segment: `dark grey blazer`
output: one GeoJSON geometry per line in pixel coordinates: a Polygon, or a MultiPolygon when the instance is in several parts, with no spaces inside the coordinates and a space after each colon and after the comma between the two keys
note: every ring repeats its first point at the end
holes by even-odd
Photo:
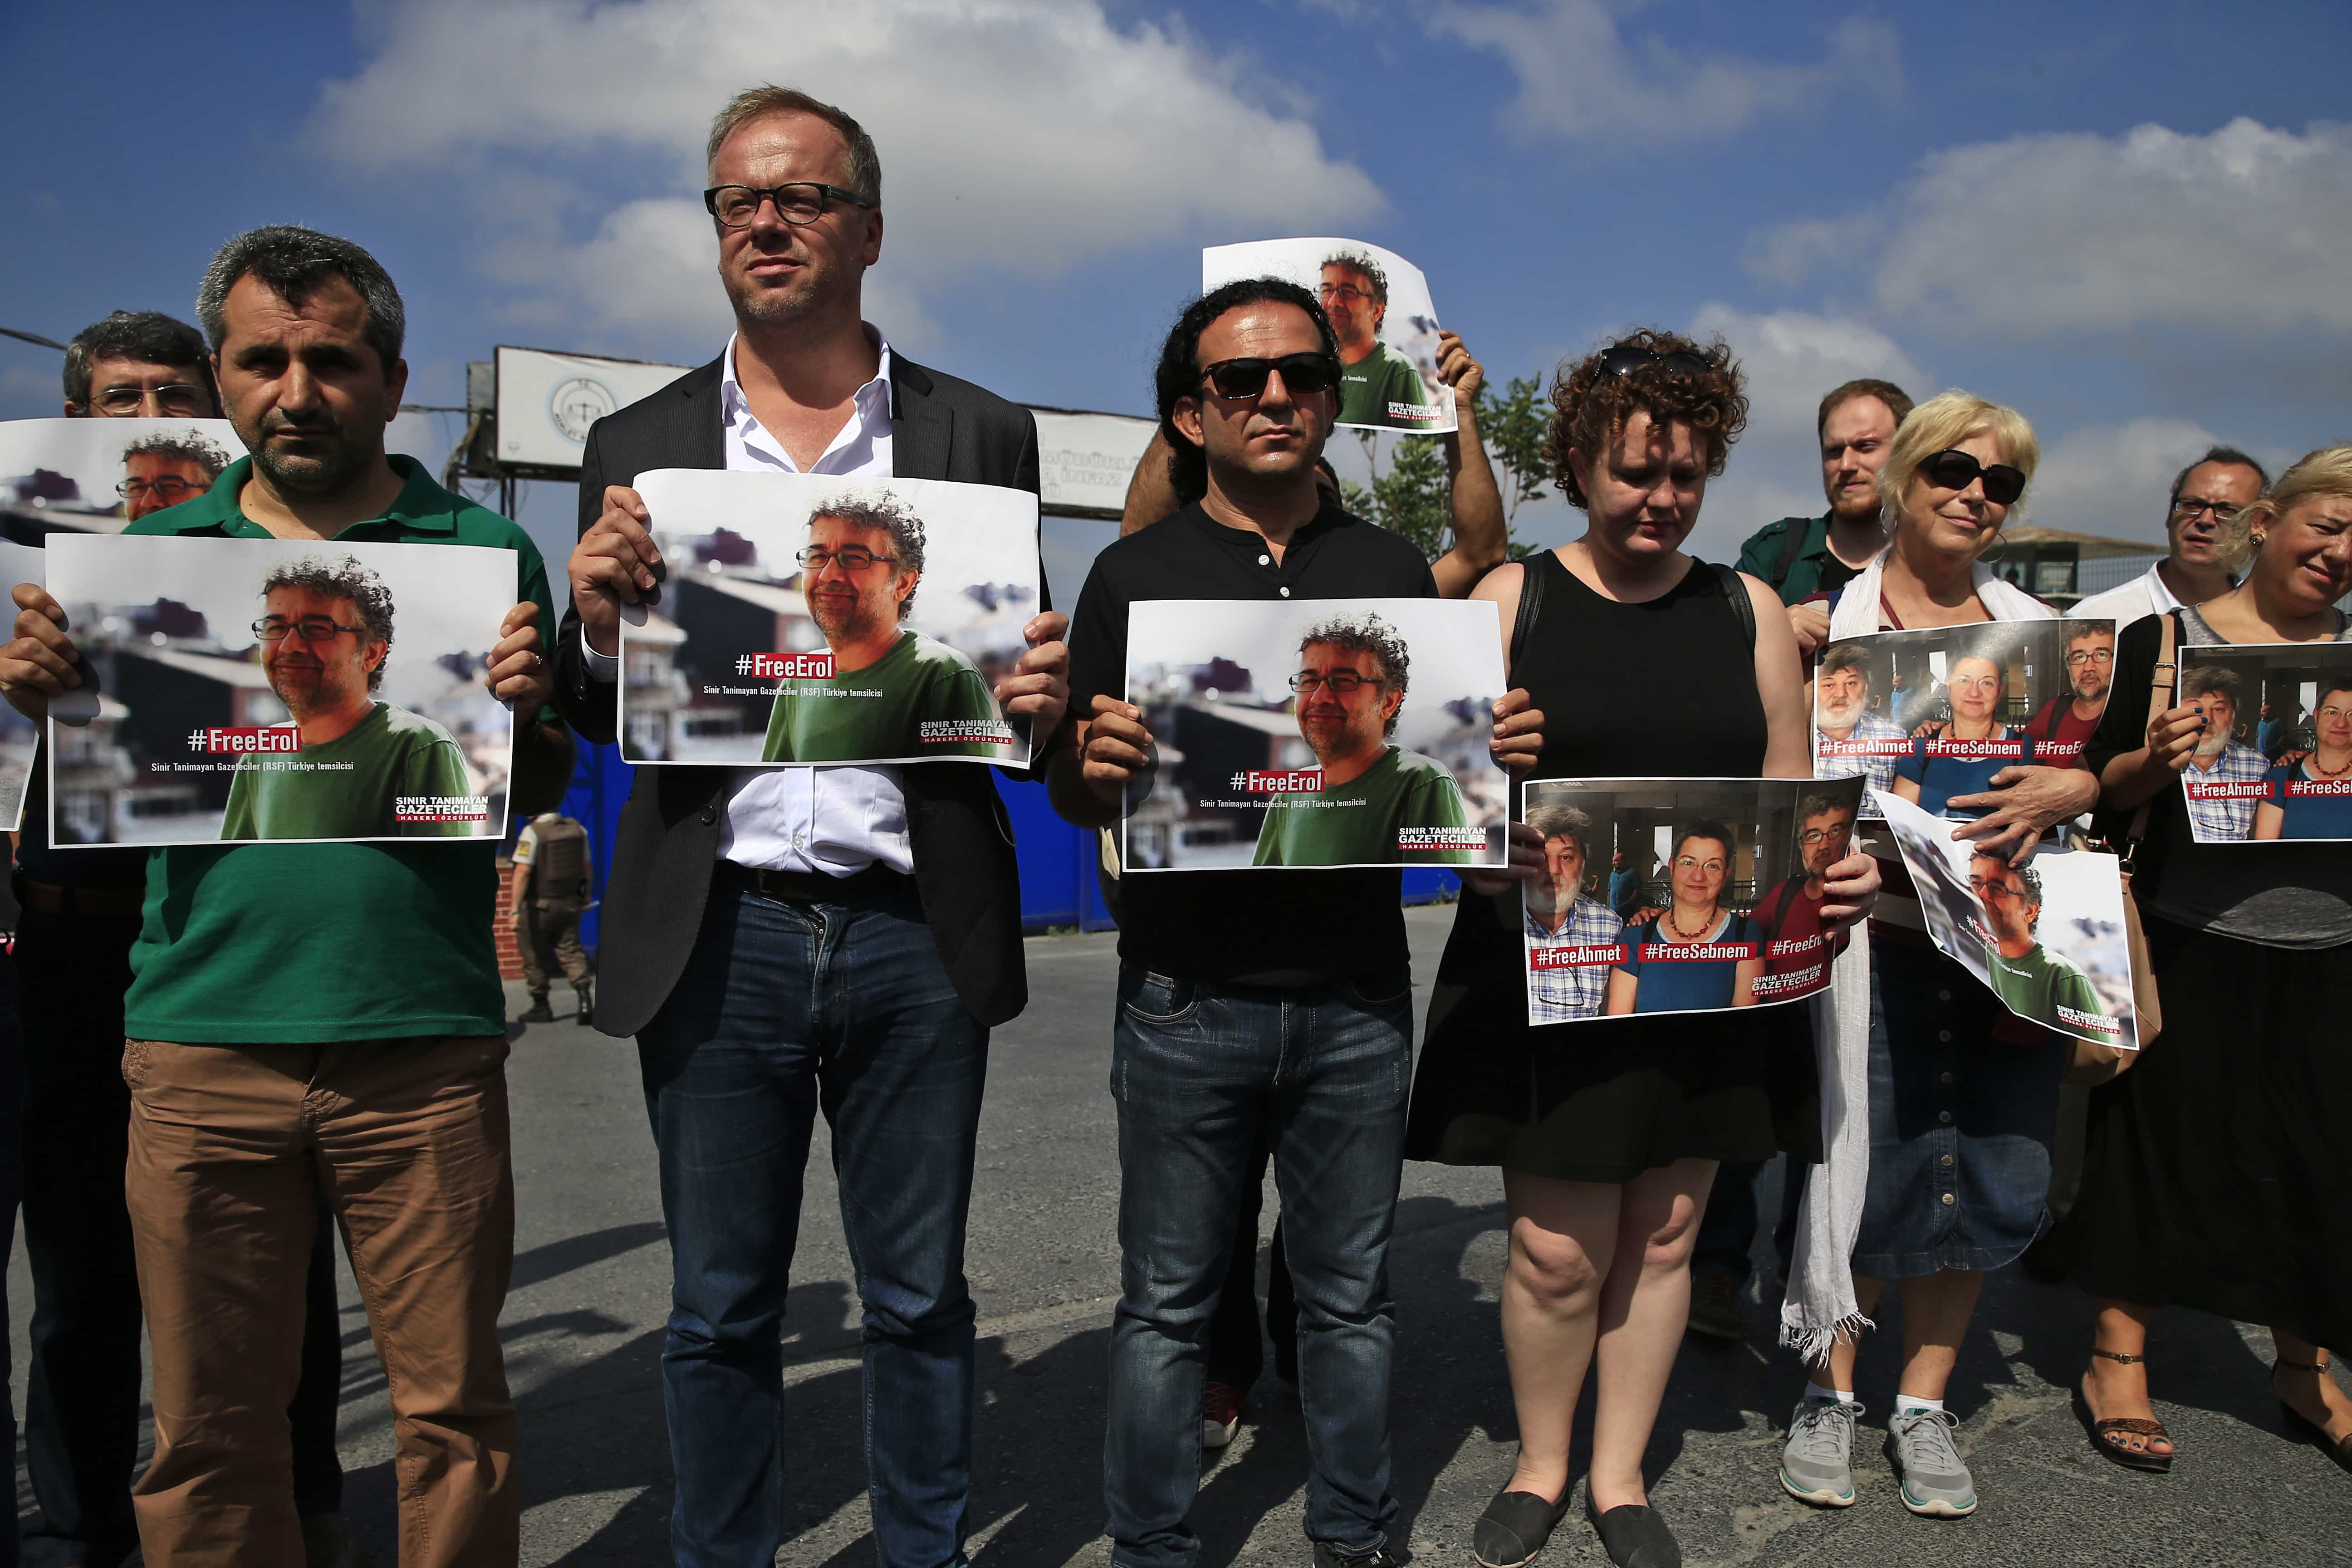
{"type": "MultiPolygon", "coordinates": [[[[618,826],[601,921],[597,1027],[613,1036],[634,1036],[654,1018],[683,971],[698,932],[717,853],[726,769],[667,766],[639,769],[618,826]]],[[[945,969],[967,1009],[992,1026],[1016,1016],[1026,1003],[1017,868],[1011,821],[984,764],[936,763],[901,771],[919,891],[945,969]]],[[[1035,421],[1027,410],[959,379],[931,371],[893,353],[893,467],[897,475],[1040,490],[1035,421]]],[[[604,489],[656,468],[723,468],[722,362],[714,361],[593,426],[585,445],[578,493],[582,533],[602,514],[604,489]]],[[[579,734],[600,744],[616,739],[618,689],[588,680],[576,613],[565,614],[556,654],[556,706],[579,734]]]]}

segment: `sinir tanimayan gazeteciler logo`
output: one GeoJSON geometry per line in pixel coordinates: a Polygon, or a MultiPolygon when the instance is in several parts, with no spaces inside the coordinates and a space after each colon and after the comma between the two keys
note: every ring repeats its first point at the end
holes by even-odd
{"type": "Polygon", "coordinates": [[[593,422],[614,412],[617,405],[614,393],[602,382],[587,376],[576,376],[558,382],[551,391],[548,406],[549,419],[555,429],[574,446],[583,446],[593,422]]]}

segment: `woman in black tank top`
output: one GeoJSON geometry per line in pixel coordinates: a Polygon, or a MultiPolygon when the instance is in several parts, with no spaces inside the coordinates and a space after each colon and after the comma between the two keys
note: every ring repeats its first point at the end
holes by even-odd
{"type": "MultiPolygon", "coordinates": [[[[1781,1005],[1720,1014],[1647,1016],[1531,1028],[1526,1024],[1522,898],[1464,896],[1439,973],[1410,1118],[1408,1157],[1503,1168],[1511,1234],[1501,1313],[1521,1432],[1518,1468],[1476,1526],[1476,1556],[1495,1568],[1523,1562],[1548,1536],[1565,1503],[1575,1398],[1597,1352],[1607,1411],[1590,1466],[1589,1504],[1612,1560],[1680,1561],[1666,1525],[1648,1508],[1640,1463],[1686,1319],[1690,1250],[1718,1160],[1759,1160],[1783,1145],[1811,1158],[1819,1142],[1808,1009],[1781,1005]]],[[[1591,515],[1584,539],[1489,575],[1474,595],[1496,600],[1505,629],[1515,627],[1523,595],[1535,602],[1510,673],[1544,715],[1544,750],[1534,777],[1809,777],[1801,654],[1771,590],[1678,551],[1746,416],[1740,374],[1727,349],[1646,331],[1583,361],[1557,380],[1548,453],[1563,492],[1591,515]]],[[[1862,856],[1832,868],[1831,894],[1850,921],[1876,889],[1876,872],[1862,856]]]]}

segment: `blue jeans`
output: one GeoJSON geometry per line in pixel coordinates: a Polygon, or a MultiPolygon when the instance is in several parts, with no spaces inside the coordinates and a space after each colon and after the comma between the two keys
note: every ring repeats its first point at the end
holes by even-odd
{"type": "Polygon", "coordinates": [[[1271,1148],[1283,1209],[1288,1268],[1297,1290],[1300,1395],[1312,1460],[1305,1521],[1307,1535],[1352,1553],[1381,1543],[1397,1508],[1391,1492],[1388,1419],[1394,1322],[1385,1264],[1399,1184],[1411,1064],[1410,979],[1289,992],[1217,987],[1125,968],[1121,971],[1111,1086],[1118,1113],[1122,1294],[1113,1323],[1105,1479],[1114,1563],[1124,1568],[1183,1568],[1200,1547],[1185,1519],[1198,1486],[1205,1353],[1256,1143],[1271,1148]]]}
{"type": "Polygon", "coordinates": [[[845,1232],[863,1310],[865,1453],[877,1552],[884,1568],[939,1568],[962,1564],[972,1443],[974,1312],[962,1271],[967,1218],[988,1034],[958,1000],[918,905],[902,900],[803,904],[719,890],[709,904],[695,951],[666,1005],[639,1038],[645,1089],[659,1155],[663,1205],[673,1252],[673,1304],[663,1355],[665,1397],[677,1482],[671,1541],[680,1568],[769,1568],[782,1542],[781,1335],[814,1113],[821,1109],[830,1127],[845,1232]]]}

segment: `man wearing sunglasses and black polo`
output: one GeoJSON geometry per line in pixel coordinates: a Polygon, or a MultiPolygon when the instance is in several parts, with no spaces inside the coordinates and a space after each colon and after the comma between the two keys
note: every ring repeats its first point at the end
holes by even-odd
{"type": "MultiPolygon", "coordinates": [[[[1298,1307],[1298,1372],[1313,1461],[1305,1522],[1319,1568],[1386,1568],[1391,1519],[1387,1405],[1395,1331],[1384,1263],[1401,1166],[1412,1026],[1411,976],[1396,871],[1284,869],[1171,872],[1125,879],[1112,1079],[1118,1114],[1124,1290],[1113,1327],[1105,1480],[1118,1568],[1185,1568],[1200,1552],[1188,1517],[1200,1476],[1205,1347],[1256,1145],[1272,1147],[1298,1307]]],[[[1115,824],[1158,758],[1153,737],[1124,698],[1129,605],[1147,599],[1295,600],[1437,595],[1428,564],[1412,542],[1348,514],[1318,494],[1314,468],[1338,414],[1339,346],[1316,297],[1290,282],[1263,278],[1225,285],[1186,308],[1165,342],[1156,374],[1157,405],[1181,510],[1106,548],[1082,592],[1071,637],[1073,710],[1084,716],[1081,749],[1055,753],[1047,778],[1057,811],[1082,827],[1115,824]]],[[[1510,767],[1532,763],[1542,721],[1516,691],[1496,704],[1496,756],[1510,767]]],[[[1489,892],[1512,884],[1508,875],[1464,874],[1489,892]]]]}

